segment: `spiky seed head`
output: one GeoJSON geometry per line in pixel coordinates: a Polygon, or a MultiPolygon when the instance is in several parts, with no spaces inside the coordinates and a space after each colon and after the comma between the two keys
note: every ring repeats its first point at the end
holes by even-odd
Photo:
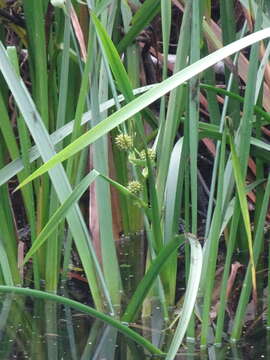
{"type": "Polygon", "coordinates": [[[142,191],[143,187],[141,183],[137,181],[130,181],[128,184],[127,188],[132,194],[136,195],[140,193],[142,191]]]}
{"type": "MultiPolygon", "coordinates": [[[[156,153],[154,149],[150,148],[148,148],[147,151],[148,156],[151,161],[154,161],[156,157],[156,153]]],[[[146,160],[146,155],[145,150],[142,150],[140,154],[140,156],[142,160],[146,160]]]]}
{"type": "Polygon", "coordinates": [[[122,133],[121,133],[115,137],[115,142],[119,149],[128,151],[128,150],[132,149],[133,145],[133,140],[132,136],[122,133]]]}

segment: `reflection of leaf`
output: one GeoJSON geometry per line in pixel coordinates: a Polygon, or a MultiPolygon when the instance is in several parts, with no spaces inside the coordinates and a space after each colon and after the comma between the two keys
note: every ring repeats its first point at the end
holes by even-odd
{"type": "Polygon", "coordinates": [[[100,320],[112,326],[124,335],[128,337],[142,346],[146,349],[152,354],[157,355],[164,355],[164,353],[143,337],[136,332],[124,325],[120,322],[109,316],[103,313],[98,311],[91,307],[65,297],[42,291],[26,288],[22,288],[10,286],[0,286],[0,293],[14,293],[20,295],[30,296],[41,299],[53,301],[61,304],[66,305],[83,312],[100,320]]]}

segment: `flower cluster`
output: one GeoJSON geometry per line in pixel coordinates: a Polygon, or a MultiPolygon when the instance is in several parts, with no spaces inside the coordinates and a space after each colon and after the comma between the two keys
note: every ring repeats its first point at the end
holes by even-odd
{"type": "Polygon", "coordinates": [[[137,181],[130,181],[128,184],[127,188],[132,194],[137,195],[142,191],[143,187],[141,183],[137,181]]]}
{"type": "MultiPolygon", "coordinates": [[[[156,153],[154,149],[150,148],[148,148],[147,151],[148,156],[151,161],[154,161],[156,157],[156,153]]],[[[146,160],[146,155],[145,150],[142,150],[140,153],[140,157],[142,160],[146,160]]]]}
{"type": "Polygon", "coordinates": [[[120,133],[120,134],[116,136],[115,141],[116,144],[120,150],[123,150],[128,151],[132,149],[133,145],[133,137],[129,135],[122,133],[120,133]]]}

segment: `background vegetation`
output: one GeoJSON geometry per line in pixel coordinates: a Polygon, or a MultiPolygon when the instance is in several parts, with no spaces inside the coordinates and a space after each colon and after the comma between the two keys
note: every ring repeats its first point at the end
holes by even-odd
{"type": "Polygon", "coordinates": [[[94,308],[83,308],[114,326],[156,354],[167,353],[166,359],[173,359],[186,333],[188,340],[196,339],[204,347],[210,342],[220,345],[226,332],[234,342],[240,338],[243,326],[247,321],[246,308],[253,309],[252,322],[262,318],[270,327],[270,316],[262,316],[267,310],[268,290],[268,211],[270,187],[269,169],[270,73],[269,63],[270,9],[268,2],[249,0],[206,1],[178,0],[129,0],[48,1],[44,0],[1,1],[0,33],[1,106],[0,138],[0,291],[11,291],[60,300],[55,294],[61,294],[60,281],[76,275],[76,266],[84,270],[94,308]],[[150,343],[124,325],[142,318],[146,323],[151,315],[153,328],[167,331],[150,343]],[[124,235],[128,240],[127,257],[119,251],[120,238],[124,235]],[[176,316],[180,310],[180,319],[173,337],[176,316]]]}

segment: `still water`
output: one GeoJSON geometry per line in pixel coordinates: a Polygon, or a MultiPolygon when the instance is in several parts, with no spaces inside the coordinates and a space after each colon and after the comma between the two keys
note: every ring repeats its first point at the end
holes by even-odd
{"type": "MultiPolygon", "coordinates": [[[[52,302],[37,300],[11,295],[0,296],[0,360],[18,359],[41,360],[133,360],[154,359],[146,355],[143,350],[131,341],[126,339],[111,327],[84,314],[67,307],[52,302]]],[[[217,360],[232,359],[237,360],[270,359],[270,335],[262,328],[255,334],[236,346],[232,347],[226,345],[221,348],[210,347],[204,352],[200,352],[191,344],[186,345],[177,356],[177,360],[201,360],[206,359],[217,360]]],[[[157,342],[157,334],[152,334],[148,331],[147,337],[157,342]]]]}

